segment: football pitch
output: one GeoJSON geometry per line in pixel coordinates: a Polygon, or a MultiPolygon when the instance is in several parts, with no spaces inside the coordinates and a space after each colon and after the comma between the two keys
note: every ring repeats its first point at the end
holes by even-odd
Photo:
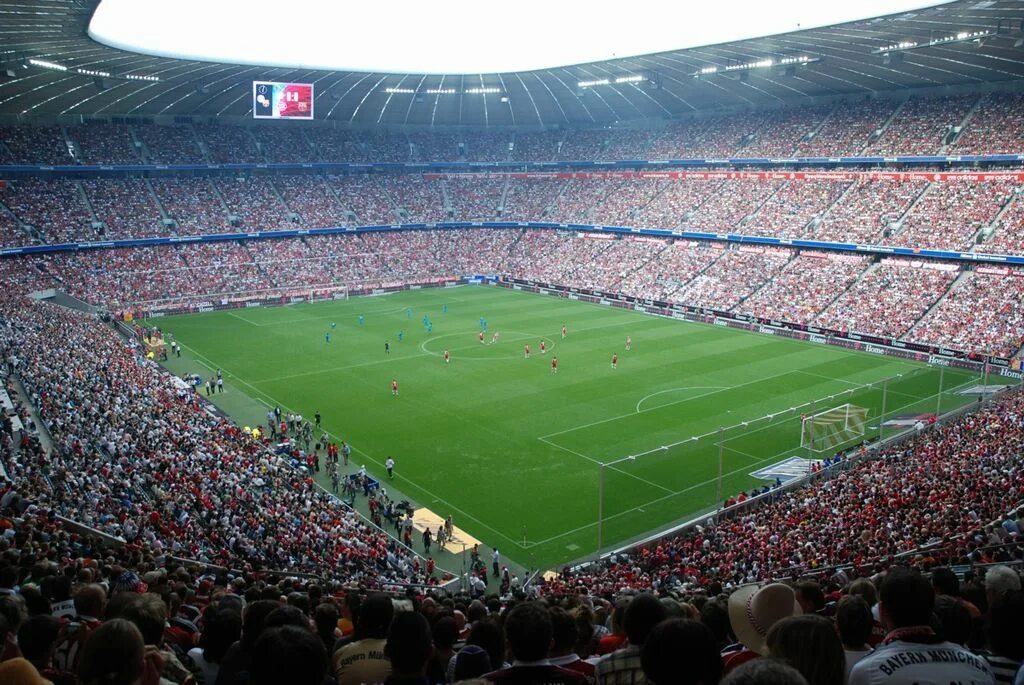
{"type": "Polygon", "coordinates": [[[324,429],[353,445],[353,468],[363,463],[376,477],[385,477],[384,460],[392,455],[397,463],[393,486],[442,517],[453,514],[456,525],[525,566],[552,567],[596,553],[600,499],[602,548],[606,550],[717,507],[719,469],[722,498],[772,482],[751,474],[792,457],[820,456],[801,446],[801,417],[848,404],[868,411],[862,428],[868,437],[877,436],[884,395],[886,419],[945,411],[974,400],[956,391],[982,383],[979,375],[818,344],[656,317],[627,310],[485,286],[412,291],[339,301],[168,317],[154,321],[203,364],[222,369],[227,379],[257,402],[299,412],[308,419],[320,411],[324,429]],[[482,318],[487,322],[486,345],[478,341],[482,318]],[[392,379],[399,383],[399,396],[391,394],[392,379]],[[526,343],[532,347],[531,359],[523,358],[526,343]]]}

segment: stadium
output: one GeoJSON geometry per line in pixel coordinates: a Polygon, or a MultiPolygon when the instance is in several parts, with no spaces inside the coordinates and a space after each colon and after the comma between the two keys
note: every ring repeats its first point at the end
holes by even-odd
{"type": "Polygon", "coordinates": [[[460,1],[382,11],[297,0],[285,17],[255,3],[144,3],[121,0],[13,0],[0,4],[0,398],[0,683],[204,683],[211,685],[502,682],[506,683],[1024,683],[1021,511],[1024,495],[1024,1],[867,2],[851,9],[799,1],[685,11],[641,3],[623,21],[573,2],[554,8],[527,1],[499,31],[466,20],[479,9],[460,1]]]}

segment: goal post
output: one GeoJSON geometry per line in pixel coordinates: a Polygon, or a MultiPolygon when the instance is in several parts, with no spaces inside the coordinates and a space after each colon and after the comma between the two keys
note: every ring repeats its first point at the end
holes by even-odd
{"type": "Polygon", "coordinates": [[[801,447],[819,453],[835,450],[852,441],[863,438],[868,414],[868,408],[849,403],[801,417],[801,447]]]}

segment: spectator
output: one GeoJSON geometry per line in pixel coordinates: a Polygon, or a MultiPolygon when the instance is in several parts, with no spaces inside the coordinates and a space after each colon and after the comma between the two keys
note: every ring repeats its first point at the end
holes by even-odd
{"type": "Polygon", "coordinates": [[[579,672],[551,665],[546,657],[552,642],[552,621],[547,607],[540,602],[531,601],[518,604],[509,611],[504,621],[509,651],[514,658],[511,666],[489,672],[482,677],[490,682],[514,684],[582,685],[587,682],[586,678],[579,672]]]}
{"type": "Polygon", "coordinates": [[[658,624],[650,633],[641,651],[641,663],[647,682],[656,685],[716,685],[722,676],[722,659],[713,634],[707,627],[695,621],[684,619],[668,619],[658,624]]]}
{"type": "Polygon", "coordinates": [[[573,651],[578,642],[579,634],[576,618],[566,610],[559,607],[553,607],[550,611],[552,626],[552,643],[549,652],[549,661],[551,665],[578,672],[592,683],[595,678],[595,666],[583,660],[573,651]]]}
{"type": "Polygon", "coordinates": [[[387,685],[432,685],[426,676],[427,665],[433,653],[433,646],[430,626],[427,620],[422,614],[415,612],[400,612],[394,616],[389,629],[385,651],[391,665],[391,673],[384,682],[387,685]]]}
{"type": "MultiPolygon", "coordinates": [[[[448,662],[455,656],[454,646],[458,638],[458,630],[454,618],[450,616],[442,616],[434,622],[431,630],[434,649],[427,667],[427,676],[431,683],[434,684],[446,682],[446,674],[448,662]]],[[[481,674],[490,670],[490,668],[486,668],[481,674]]]]}
{"type": "Polygon", "coordinates": [[[339,685],[359,685],[363,683],[381,683],[391,674],[391,667],[384,650],[387,640],[388,630],[394,614],[394,609],[391,599],[386,595],[378,593],[369,596],[362,602],[356,626],[356,635],[358,639],[336,651],[332,659],[333,670],[339,685]]]}
{"type": "Polygon", "coordinates": [[[665,618],[665,607],[659,600],[650,594],[644,593],[634,597],[626,608],[623,619],[623,625],[628,642],[626,646],[601,658],[596,665],[598,685],[620,685],[628,683],[642,684],[644,680],[641,658],[641,650],[653,628],[665,618]]]}
{"type": "Polygon", "coordinates": [[[854,666],[849,679],[849,685],[900,685],[923,681],[942,682],[966,681],[984,685],[994,683],[992,672],[985,660],[950,642],[942,641],[930,626],[935,597],[930,582],[916,572],[901,568],[890,570],[882,582],[880,593],[880,611],[883,623],[890,632],[883,643],[871,654],[863,658],[854,666]]]}
{"type": "Polygon", "coordinates": [[[75,676],[73,672],[58,671],[53,665],[52,659],[59,638],[61,627],[61,621],[55,617],[47,615],[36,615],[28,618],[21,626],[18,632],[18,643],[22,656],[32,664],[43,678],[51,681],[56,685],[75,685],[75,676]]]}
{"type": "Polygon", "coordinates": [[[1010,592],[1019,592],[1021,589],[1021,579],[1019,573],[1012,568],[1005,566],[996,566],[988,569],[985,575],[985,588],[987,603],[990,607],[1000,595],[1010,592]]]}
{"type": "Polygon", "coordinates": [[[836,620],[838,630],[845,656],[845,662],[843,683],[847,681],[854,665],[872,651],[869,645],[874,622],[869,604],[862,596],[848,595],[840,600],[837,607],[836,620]]]}
{"type": "MultiPolygon", "coordinates": [[[[279,685],[286,682],[292,685],[322,685],[327,671],[325,649],[320,639],[307,627],[287,625],[267,629],[256,642],[249,679],[249,685],[279,685]]],[[[364,682],[380,682],[374,680],[364,682]]]]}
{"type": "Polygon", "coordinates": [[[808,685],[808,682],[798,670],[781,661],[772,659],[757,659],[740,666],[721,681],[721,685],[808,685]]]}
{"type": "Polygon", "coordinates": [[[233,609],[220,608],[209,609],[204,617],[203,628],[199,640],[198,646],[188,651],[188,656],[203,675],[202,682],[206,685],[212,685],[216,682],[222,660],[230,648],[242,635],[242,621],[241,614],[233,609]]]}
{"type": "Polygon", "coordinates": [[[121,619],[113,619],[106,622],[95,630],[86,642],[79,659],[78,674],[81,685],[136,685],[141,681],[144,671],[145,647],[141,633],[132,622],[121,619]]]}
{"type": "Polygon", "coordinates": [[[986,623],[986,633],[988,637],[988,650],[984,655],[990,666],[996,682],[1012,684],[1015,676],[1024,662],[1024,629],[1021,624],[1024,619],[1024,594],[1020,591],[1009,591],[999,595],[990,607],[986,623]]]}
{"type": "Polygon", "coordinates": [[[815,613],[785,618],[777,622],[769,629],[766,642],[770,657],[782,660],[796,668],[809,682],[818,685],[844,685],[846,672],[843,646],[831,622],[815,613]]]}

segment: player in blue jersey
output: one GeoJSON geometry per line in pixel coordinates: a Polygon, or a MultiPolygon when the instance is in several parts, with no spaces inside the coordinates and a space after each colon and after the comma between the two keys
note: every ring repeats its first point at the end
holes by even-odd
{"type": "Polygon", "coordinates": [[[358,318],[358,322],[360,326],[364,326],[365,318],[363,314],[360,314],[358,318]]]}
{"type": "Polygon", "coordinates": [[[325,341],[326,343],[330,343],[330,333],[328,332],[326,333],[325,334],[325,341]]]}
{"type": "Polygon", "coordinates": [[[399,342],[402,342],[404,337],[404,331],[399,330],[401,331],[398,332],[397,338],[399,342]]]}

